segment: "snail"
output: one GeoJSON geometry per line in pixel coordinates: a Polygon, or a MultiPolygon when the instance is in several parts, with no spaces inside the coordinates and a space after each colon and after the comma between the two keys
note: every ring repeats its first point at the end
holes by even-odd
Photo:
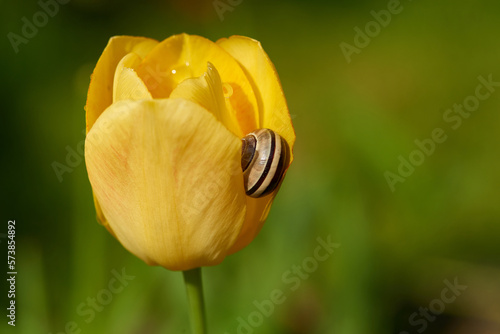
{"type": "Polygon", "coordinates": [[[254,198],[262,197],[269,194],[274,191],[281,181],[289,164],[290,156],[289,147],[286,141],[274,131],[266,128],[262,128],[254,131],[245,136],[242,140],[242,148],[241,165],[243,172],[245,190],[247,195],[254,198]]]}

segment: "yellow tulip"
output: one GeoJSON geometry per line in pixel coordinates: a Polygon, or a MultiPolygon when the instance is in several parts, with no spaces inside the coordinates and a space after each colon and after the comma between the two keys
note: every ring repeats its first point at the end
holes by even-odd
{"type": "Polygon", "coordinates": [[[275,68],[258,41],[246,37],[236,36],[212,42],[200,36],[179,34],[160,42],[148,38],[121,36],[111,38],[94,70],[89,88],[86,106],[87,136],[85,146],[85,159],[99,221],[132,253],[150,265],[159,265],[172,270],[187,270],[198,267],[217,265],[227,256],[244,248],[254,239],[264,224],[277,191],[261,198],[246,197],[241,168],[241,138],[252,131],[261,128],[269,128],[283,137],[292,150],[296,139],[285,98],[275,68]]]}

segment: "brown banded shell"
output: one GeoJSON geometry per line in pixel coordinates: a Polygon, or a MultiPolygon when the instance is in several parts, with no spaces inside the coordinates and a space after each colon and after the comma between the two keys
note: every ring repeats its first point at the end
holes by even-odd
{"type": "Polygon", "coordinates": [[[282,180],[290,160],[290,154],[287,142],[280,136],[272,130],[264,128],[265,129],[259,129],[249,134],[242,139],[242,155],[241,162],[243,173],[245,190],[247,195],[255,198],[262,197],[269,194],[275,190],[282,180]]]}

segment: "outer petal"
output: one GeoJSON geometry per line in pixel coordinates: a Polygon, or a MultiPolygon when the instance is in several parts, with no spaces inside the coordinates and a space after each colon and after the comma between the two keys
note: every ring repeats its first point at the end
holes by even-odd
{"type": "MultiPolygon", "coordinates": [[[[112,103],[113,95],[114,78],[116,73],[115,69],[122,59],[129,55],[142,60],[152,48],[159,43],[152,39],[140,37],[122,36],[117,36],[110,39],[97,64],[92,75],[87,97],[87,102],[85,107],[86,113],[86,131],[88,132],[102,112],[112,103]]],[[[101,211],[98,200],[93,196],[99,223],[103,224],[114,236],[114,234],[101,211]]]]}
{"type": "Polygon", "coordinates": [[[212,63],[219,72],[222,82],[231,85],[232,93],[229,99],[230,103],[230,112],[234,112],[242,129],[240,137],[256,129],[259,122],[258,117],[258,106],[252,86],[238,62],[219,46],[211,41],[202,37],[194,35],[180,34],[171,37],[163,41],[154,48],[137,68],[137,73],[145,83],[154,98],[167,98],[178,84],[186,79],[200,77],[206,70],[208,62],[212,63]]]}
{"type": "MultiPolygon", "coordinates": [[[[247,37],[239,36],[232,36],[232,37],[218,40],[217,44],[225,50],[237,60],[245,71],[252,84],[259,105],[260,115],[260,128],[269,128],[275,131],[286,140],[292,150],[295,140],[295,134],[286,101],[276,69],[258,41],[247,37]]],[[[293,159],[293,152],[291,152],[291,158],[290,163],[293,159]]]]}
{"type": "Polygon", "coordinates": [[[86,161],[90,181],[101,208],[116,236],[127,249],[150,265],[161,265],[172,270],[185,270],[200,266],[208,266],[220,263],[228,253],[240,232],[246,212],[246,197],[243,187],[241,171],[233,167],[240,164],[241,146],[240,139],[232,134],[207,111],[195,103],[181,99],[122,101],[114,104],[101,115],[86,138],[86,161]]]}
{"type": "Polygon", "coordinates": [[[107,229],[109,233],[116,237],[115,233],[114,232],[109,225],[103,213],[99,203],[97,200],[97,199],[93,193],[94,204],[96,211],[96,215],[97,221],[107,229]]]}
{"type": "Polygon", "coordinates": [[[115,74],[115,70],[118,64],[123,57],[132,52],[136,53],[139,57],[144,58],[154,46],[159,43],[155,40],[141,37],[119,36],[111,38],[99,59],[92,75],[87,97],[86,110],[86,114],[87,134],[99,116],[107,107],[111,105],[113,96],[113,81],[115,74]]]}
{"type": "Polygon", "coordinates": [[[273,200],[278,191],[276,191],[271,194],[262,198],[252,198],[247,196],[247,214],[240,234],[237,240],[229,252],[231,254],[235,253],[249,245],[258,234],[262,228],[269,213],[273,200]]]}
{"type": "MultiPolygon", "coordinates": [[[[236,59],[241,65],[252,84],[259,105],[260,115],[260,128],[270,128],[285,138],[290,147],[291,153],[290,164],[293,159],[293,146],[295,142],[295,134],[286,101],[276,69],[258,41],[247,37],[237,36],[218,40],[217,43],[219,45],[236,59]]],[[[278,190],[271,195],[257,199],[247,197],[247,214],[241,234],[231,250],[231,254],[245,247],[252,241],[261,229],[268,215],[271,205],[278,190]]]]}

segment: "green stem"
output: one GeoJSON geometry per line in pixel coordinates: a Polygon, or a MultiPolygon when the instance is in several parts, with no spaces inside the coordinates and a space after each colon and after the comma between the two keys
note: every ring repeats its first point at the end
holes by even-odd
{"type": "Polygon", "coordinates": [[[196,268],[187,271],[183,271],[184,281],[185,281],[190,311],[190,315],[191,323],[193,334],[207,334],[206,326],[205,313],[203,293],[202,281],[201,268],[196,268]]]}

